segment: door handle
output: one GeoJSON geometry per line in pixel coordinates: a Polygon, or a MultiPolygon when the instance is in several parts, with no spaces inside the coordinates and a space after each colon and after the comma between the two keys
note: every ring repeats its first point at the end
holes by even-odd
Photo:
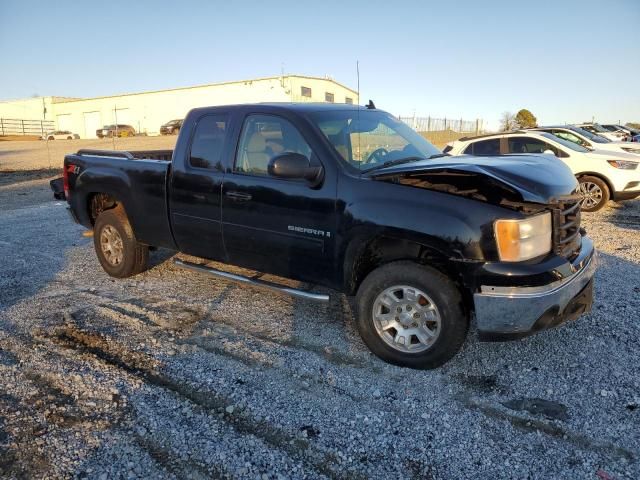
{"type": "Polygon", "coordinates": [[[252,199],[252,195],[246,193],[235,191],[226,191],[225,196],[230,198],[231,200],[238,201],[248,201],[252,199]]]}

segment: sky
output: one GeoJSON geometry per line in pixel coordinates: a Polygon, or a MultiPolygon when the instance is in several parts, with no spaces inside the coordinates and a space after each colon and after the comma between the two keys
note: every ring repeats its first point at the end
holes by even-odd
{"type": "Polygon", "coordinates": [[[302,1],[233,1],[149,0],[65,1],[0,0],[0,101],[41,95],[91,97],[280,75],[284,73],[329,77],[356,89],[356,61],[360,66],[361,102],[373,99],[377,107],[395,114],[470,119],[482,118],[489,126],[497,127],[501,113],[526,108],[535,114],[540,124],[570,123],[596,120],[602,123],[640,121],[640,0],[524,1],[376,1],[302,1]]]}

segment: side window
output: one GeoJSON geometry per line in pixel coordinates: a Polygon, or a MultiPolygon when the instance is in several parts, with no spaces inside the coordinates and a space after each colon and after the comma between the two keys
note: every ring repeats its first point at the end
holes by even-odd
{"type": "Polygon", "coordinates": [[[560,138],[564,139],[579,145],[584,146],[590,146],[589,143],[583,140],[572,133],[564,131],[554,131],[553,134],[560,138]]]}
{"type": "Polygon", "coordinates": [[[539,154],[543,153],[547,150],[551,150],[556,157],[568,157],[565,153],[559,150],[555,147],[541,140],[528,137],[512,137],[508,139],[508,147],[509,153],[535,153],[539,154]]]}
{"type": "Polygon", "coordinates": [[[500,141],[499,137],[494,139],[491,139],[479,141],[472,143],[465,149],[463,153],[468,154],[479,156],[496,155],[500,155],[500,141]]]}
{"type": "Polygon", "coordinates": [[[538,139],[533,138],[529,137],[509,137],[508,140],[508,145],[509,153],[542,153],[549,147],[545,142],[538,139]]]}
{"type": "Polygon", "coordinates": [[[226,115],[219,115],[208,115],[202,118],[198,121],[192,141],[189,162],[192,167],[221,170],[221,158],[225,143],[227,119],[226,115]]]}
{"type": "Polygon", "coordinates": [[[233,171],[255,175],[268,175],[267,169],[269,162],[274,156],[287,152],[298,153],[311,159],[311,149],[297,129],[288,121],[280,117],[269,115],[249,115],[245,121],[241,135],[240,142],[233,171]]]}

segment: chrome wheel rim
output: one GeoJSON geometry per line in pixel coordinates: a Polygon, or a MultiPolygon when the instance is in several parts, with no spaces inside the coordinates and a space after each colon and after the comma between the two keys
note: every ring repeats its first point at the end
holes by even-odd
{"type": "Polygon", "coordinates": [[[603,192],[601,188],[596,184],[592,182],[580,182],[580,194],[582,198],[581,204],[582,208],[588,209],[592,208],[596,206],[602,201],[603,197],[603,192]]]}
{"type": "Polygon", "coordinates": [[[124,250],[122,238],[119,233],[114,227],[107,225],[102,230],[100,234],[100,243],[102,252],[109,265],[116,266],[122,263],[124,250]]]}
{"type": "Polygon", "coordinates": [[[405,353],[417,353],[425,351],[432,347],[436,341],[441,331],[441,318],[438,309],[432,299],[422,291],[414,287],[403,285],[397,285],[386,289],[376,297],[373,307],[373,322],[377,333],[387,345],[398,351],[405,353]]]}

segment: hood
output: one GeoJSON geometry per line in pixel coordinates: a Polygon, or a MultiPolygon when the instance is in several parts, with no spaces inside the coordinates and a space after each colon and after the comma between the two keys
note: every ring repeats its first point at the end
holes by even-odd
{"type": "MultiPolygon", "coordinates": [[[[638,154],[616,150],[600,150],[596,149],[585,154],[589,157],[598,160],[625,160],[638,162],[639,160],[638,154]]],[[[629,144],[632,146],[634,144],[629,144]]]]}
{"type": "Polygon", "coordinates": [[[400,183],[410,184],[424,188],[483,199],[492,203],[500,203],[504,200],[530,202],[542,204],[550,204],[573,193],[578,185],[575,177],[569,168],[562,161],[551,155],[536,155],[519,154],[497,157],[480,157],[465,155],[427,160],[387,167],[370,173],[371,177],[380,180],[400,180],[400,183]]]}

